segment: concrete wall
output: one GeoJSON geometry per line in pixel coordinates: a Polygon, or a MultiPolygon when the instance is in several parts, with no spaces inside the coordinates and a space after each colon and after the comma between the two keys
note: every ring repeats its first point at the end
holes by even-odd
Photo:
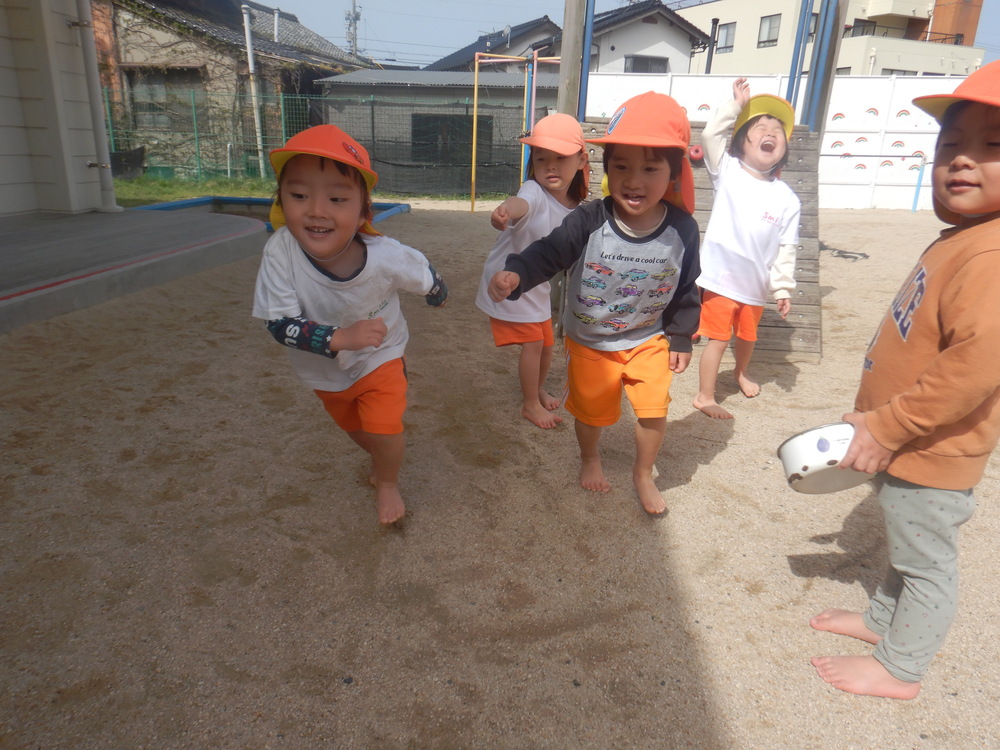
{"type": "Polygon", "coordinates": [[[0,10],[0,216],[35,211],[81,212],[97,209],[102,204],[97,170],[86,165],[97,160],[80,41],[80,30],[66,24],[77,19],[75,0],[6,0],[0,10]]]}

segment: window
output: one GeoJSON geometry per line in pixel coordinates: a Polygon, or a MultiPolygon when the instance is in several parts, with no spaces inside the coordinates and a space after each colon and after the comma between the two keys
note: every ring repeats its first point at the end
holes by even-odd
{"type": "Polygon", "coordinates": [[[835,75],[850,75],[852,70],[850,66],[845,67],[839,67],[835,69],[835,75]]]}
{"type": "Polygon", "coordinates": [[[625,67],[624,72],[629,73],[653,73],[662,74],[669,73],[669,58],[633,55],[625,57],[625,67]]]}
{"type": "Polygon", "coordinates": [[[733,51],[735,37],[736,23],[731,21],[731,23],[721,24],[716,31],[718,32],[716,50],[717,53],[728,53],[733,51]]]}
{"type": "Polygon", "coordinates": [[[126,79],[129,89],[133,116],[136,129],[170,132],[191,132],[196,119],[205,117],[206,97],[200,68],[158,69],[145,69],[135,68],[127,71],[126,79]]]}
{"type": "MultiPolygon", "coordinates": [[[[473,119],[472,115],[459,115],[413,114],[411,120],[411,161],[435,164],[458,165],[471,165],[473,119]]],[[[478,119],[477,162],[481,163],[490,161],[492,156],[493,136],[493,117],[481,116],[478,119]]]]}
{"type": "Polygon", "coordinates": [[[814,41],[818,22],[818,13],[812,13],[811,16],[808,32],[808,36],[807,41],[814,41]]]}
{"type": "Polygon", "coordinates": [[[780,26],[781,14],[773,15],[761,17],[757,46],[758,48],[776,46],[777,44],[780,26]]]}
{"type": "Polygon", "coordinates": [[[886,76],[890,75],[905,76],[916,76],[918,71],[913,71],[898,69],[886,68],[882,68],[880,75],[886,76]]]}

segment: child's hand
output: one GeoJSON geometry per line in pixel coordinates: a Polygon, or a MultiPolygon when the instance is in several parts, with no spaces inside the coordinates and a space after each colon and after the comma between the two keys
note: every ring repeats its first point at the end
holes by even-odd
{"type": "Polygon", "coordinates": [[[491,225],[499,231],[504,231],[508,226],[510,218],[506,203],[502,203],[491,213],[491,225]]]}
{"type": "Polygon", "coordinates": [[[786,319],[791,307],[790,298],[784,298],[776,301],[777,312],[779,313],[782,319],[786,319]]]}
{"type": "Polygon", "coordinates": [[[371,320],[363,320],[346,327],[337,329],[331,337],[330,346],[330,351],[356,351],[368,347],[380,347],[388,331],[383,318],[379,317],[371,320]]]}
{"type": "Polygon", "coordinates": [[[513,272],[505,271],[500,271],[495,274],[490,281],[487,290],[490,297],[494,302],[499,302],[504,300],[517,288],[520,283],[520,279],[519,275],[513,272]]]}
{"type": "Polygon", "coordinates": [[[863,473],[874,474],[885,470],[888,466],[894,451],[884,447],[875,439],[867,428],[865,413],[853,412],[842,416],[843,421],[851,423],[855,429],[855,434],[844,457],[840,463],[841,467],[855,470],[863,473]]]}
{"type": "Polygon", "coordinates": [[[733,92],[734,98],[737,102],[742,110],[750,100],[749,83],[745,77],[740,77],[735,80],[733,84],[733,92]]]}
{"type": "Polygon", "coordinates": [[[684,372],[687,368],[692,358],[692,353],[688,352],[679,352],[671,351],[669,369],[674,373],[678,374],[684,372]]]}

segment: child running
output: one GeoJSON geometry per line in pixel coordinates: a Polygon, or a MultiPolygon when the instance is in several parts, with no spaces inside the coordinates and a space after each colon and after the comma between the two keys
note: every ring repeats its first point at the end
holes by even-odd
{"type": "Polygon", "coordinates": [[[918,97],[914,103],[941,123],[932,171],[933,201],[936,215],[951,226],[926,250],[896,296],[867,351],[853,413],[843,416],[857,430],[841,465],[865,472],[880,472],[874,479],[884,515],[890,567],[864,614],[828,608],[810,620],[812,628],[858,638],[875,646],[871,656],[818,656],[811,661],[824,681],[845,692],[902,699],[915,698],[931,661],[942,646],[957,610],[958,579],[957,548],[958,529],[974,512],[973,487],[979,482],[1000,436],[1000,369],[996,366],[1000,344],[1000,318],[994,310],[1000,295],[1000,60],[973,72],[951,95],[918,97]]]}
{"type": "Polygon", "coordinates": [[[788,142],[794,126],[794,112],[786,100],[767,94],[750,97],[748,80],[739,77],[733,84],[733,101],[719,107],[704,129],[702,139],[706,166],[716,194],[701,251],[702,272],[697,283],[703,289],[702,310],[698,335],[708,338],[699,363],[699,390],[693,405],[711,418],[732,419],[732,414],[717,403],[715,393],[719,369],[731,337],[736,334],[734,376],[741,392],[750,399],[758,395],[761,388],[746,373],[757,339],[757,329],[768,293],[772,293],[780,316],[785,319],[790,309],[790,292],[795,288],[794,273],[801,200],[777,175],[788,159],[788,142]],[[734,129],[729,153],[725,151],[726,134],[731,124],[734,129]]]}
{"type": "Polygon", "coordinates": [[[487,289],[492,300],[513,299],[566,269],[569,301],[564,319],[568,357],[568,411],[574,416],[581,459],[580,484],[587,490],[608,492],[611,486],[604,473],[598,445],[603,428],[619,421],[623,389],[638,416],[635,428],[636,455],[631,476],[643,509],[652,516],[662,517],[668,508],[654,481],[654,464],[664,437],[672,373],[682,373],[689,363],[700,307],[697,287],[699,230],[690,213],[694,205],[692,171],[686,156],[691,128],[682,108],[669,96],[648,92],[627,100],[613,116],[603,137],[587,140],[604,146],[603,161],[609,184],[609,197],[577,207],[552,233],[507,259],[504,269],[493,276],[487,289]]]}
{"type": "Polygon", "coordinates": [[[253,316],[264,319],[275,340],[289,348],[289,358],[300,379],[316,393],[333,419],[371,458],[370,483],[375,487],[377,518],[384,525],[402,520],[406,510],[397,484],[405,446],[402,417],[405,409],[407,385],[403,354],[409,336],[397,293],[400,289],[425,296],[429,305],[443,306],[448,292],[443,282],[421,253],[373,230],[371,192],[378,179],[365,149],[335,125],[320,125],[301,132],[269,155],[278,180],[278,192],[270,214],[275,233],[266,244],[256,283],[253,316]]]}
{"type": "Polygon", "coordinates": [[[486,260],[476,300],[477,307],[489,316],[495,344],[499,347],[516,344],[521,346],[518,370],[523,402],[521,415],[540,428],[551,429],[563,419],[552,413],[561,403],[543,388],[552,361],[554,340],[551,319],[550,284],[542,283],[522,295],[516,302],[506,300],[492,301],[487,290],[490,279],[503,268],[508,255],[519,253],[534,241],[548,235],[587,195],[587,157],[580,124],[569,114],[556,113],[539,119],[529,136],[519,139],[530,147],[528,178],[516,195],[508,198],[493,211],[490,222],[501,234],[486,260]]]}

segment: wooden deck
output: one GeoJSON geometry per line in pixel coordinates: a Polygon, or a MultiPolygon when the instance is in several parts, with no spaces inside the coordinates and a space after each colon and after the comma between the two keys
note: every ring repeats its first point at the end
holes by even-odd
{"type": "MultiPolygon", "coordinates": [[[[766,307],[758,332],[759,338],[754,355],[757,360],[818,362],[822,357],[819,261],[818,173],[819,134],[810,132],[806,126],[796,126],[789,144],[789,160],[780,177],[796,192],[802,204],[799,243],[796,262],[796,288],[792,296],[792,308],[787,320],[782,320],[771,303],[766,307]]],[[[693,162],[696,192],[696,209],[694,216],[704,234],[713,200],[713,192],[703,162],[693,162]]],[[[600,195],[600,183],[603,177],[602,148],[594,145],[590,153],[592,195],[600,195]]],[[[597,137],[605,131],[607,119],[593,118],[584,123],[585,137],[597,137]]],[[[692,125],[692,144],[699,144],[703,125],[692,125]]]]}

